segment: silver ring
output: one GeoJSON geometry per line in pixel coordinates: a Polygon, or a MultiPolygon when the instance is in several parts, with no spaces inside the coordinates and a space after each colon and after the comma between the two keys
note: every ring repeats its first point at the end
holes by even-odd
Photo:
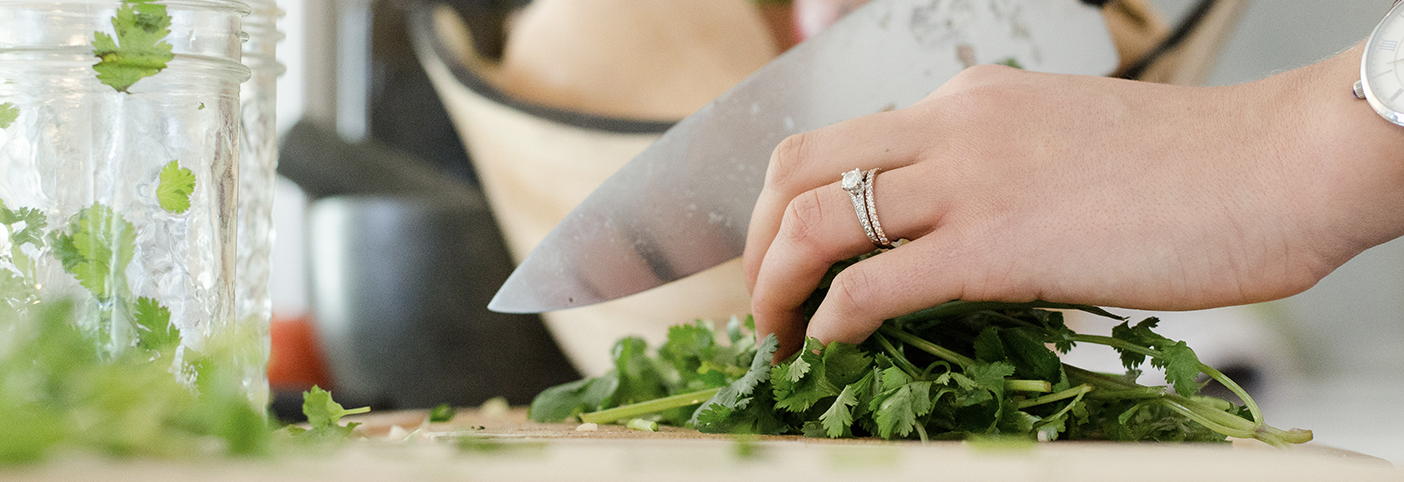
{"type": "Polygon", "coordinates": [[[866,210],[871,228],[872,234],[870,238],[878,247],[889,249],[893,248],[893,246],[884,232],[878,219],[874,201],[873,186],[879,169],[875,168],[867,172],[864,178],[863,188],[866,205],[866,210]]]}
{"type": "Polygon", "coordinates": [[[857,168],[853,170],[843,173],[841,185],[842,189],[849,193],[859,222],[868,238],[876,244],[878,239],[869,220],[867,205],[864,197],[867,174],[857,168]]]}

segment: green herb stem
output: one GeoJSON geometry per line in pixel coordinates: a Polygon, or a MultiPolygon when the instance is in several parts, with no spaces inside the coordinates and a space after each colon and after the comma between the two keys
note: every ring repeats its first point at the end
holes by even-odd
{"type": "Polygon", "coordinates": [[[676,408],[699,404],[709,399],[718,392],[721,388],[714,388],[705,390],[671,396],[584,414],[579,415],[581,420],[588,423],[609,423],[664,411],[676,408]]]}
{"type": "Polygon", "coordinates": [[[634,418],[627,423],[626,427],[630,430],[649,432],[656,432],[658,428],[657,422],[638,418],[634,418]]]}
{"type": "Polygon", "coordinates": [[[916,323],[958,317],[981,311],[992,311],[1010,309],[1036,308],[1064,310],[1078,310],[1117,320],[1125,320],[1126,318],[1112,314],[1101,308],[1095,306],[1037,301],[1021,303],[1001,302],[981,302],[956,300],[892,319],[899,324],[916,323]]]}
{"type": "Polygon", "coordinates": [[[890,336],[921,350],[954,364],[964,369],[975,361],[970,358],[913,335],[891,325],[884,324],[879,329],[879,333],[890,336]]]}
{"type": "MultiPolygon", "coordinates": [[[[1208,414],[1172,400],[1167,397],[1157,401],[1172,410],[1214,431],[1227,436],[1238,438],[1259,438],[1252,426],[1252,422],[1239,418],[1238,420],[1248,423],[1249,427],[1243,427],[1236,423],[1224,424],[1219,420],[1206,416],[1208,414]]],[[[1264,441],[1277,446],[1281,446],[1281,444],[1268,440],[1264,441]]]]}
{"type": "MultiPolygon", "coordinates": [[[[1225,435],[1242,438],[1253,438],[1253,422],[1232,415],[1165,391],[1155,387],[1144,387],[1123,381],[1111,376],[1086,370],[1065,364],[1064,368],[1070,379],[1078,380],[1096,387],[1129,393],[1144,395],[1146,399],[1155,398],[1171,403],[1169,407],[1177,411],[1186,410],[1194,412],[1194,416],[1189,418],[1225,435]],[[1150,397],[1149,389],[1159,392],[1156,396],[1150,397]],[[1238,423],[1248,424],[1245,428],[1238,423]],[[1229,417],[1238,421],[1229,420],[1229,417]]],[[[1099,395],[1106,395],[1108,391],[1100,391],[1099,395]]]]}
{"type": "Polygon", "coordinates": [[[1030,392],[1047,393],[1052,391],[1052,384],[1044,380],[1005,380],[1004,385],[1006,391],[1030,392]]]}
{"type": "Polygon", "coordinates": [[[1091,384],[1083,384],[1076,387],[1066,390],[1046,395],[1031,399],[1024,400],[1017,403],[1017,408],[1023,409],[1076,397],[1079,399],[1085,394],[1096,389],[1091,384]]]}
{"type": "Polygon", "coordinates": [[[923,379],[924,371],[919,369],[907,359],[903,353],[899,350],[884,336],[880,332],[873,335],[889,354],[896,365],[914,379],[923,379]]]}
{"type": "MultiPolygon", "coordinates": [[[[1255,438],[1276,446],[1304,443],[1312,440],[1313,435],[1310,431],[1297,429],[1283,430],[1267,425],[1259,418],[1251,421],[1197,401],[1161,390],[1158,401],[1169,408],[1214,431],[1227,436],[1239,438],[1255,438]]],[[[1142,393],[1146,389],[1155,389],[1128,383],[1111,376],[1082,369],[1065,364],[1064,368],[1070,378],[1097,386],[1099,390],[1092,392],[1101,398],[1113,393],[1102,389],[1118,390],[1133,394],[1142,393]]]]}
{"type": "Polygon", "coordinates": [[[1251,396],[1239,385],[1231,379],[1217,370],[1205,364],[1201,363],[1199,367],[1200,371],[1217,381],[1238,396],[1248,409],[1250,413],[1258,424],[1264,425],[1264,419],[1260,409],[1251,396]]]}
{"type": "Polygon", "coordinates": [[[1122,389],[1111,389],[1103,388],[1089,394],[1087,398],[1109,400],[1126,400],[1149,399],[1159,398],[1164,394],[1164,390],[1158,387],[1138,387],[1140,388],[1122,389]]]}
{"type": "Polygon", "coordinates": [[[1126,390],[1149,389],[1155,390],[1159,396],[1164,391],[1153,387],[1145,387],[1130,383],[1124,381],[1112,376],[1079,368],[1071,365],[1063,364],[1063,367],[1069,378],[1088,383],[1101,390],[1126,390]]]}
{"type": "Polygon", "coordinates": [[[1293,429],[1289,430],[1283,430],[1267,425],[1260,420],[1251,421],[1215,408],[1204,403],[1174,394],[1167,393],[1163,401],[1177,404],[1195,411],[1202,416],[1210,419],[1216,423],[1233,427],[1237,429],[1249,431],[1249,435],[1241,438],[1255,438],[1276,446],[1282,446],[1304,443],[1312,440],[1313,434],[1308,430],[1293,429]]]}
{"type": "MultiPolygon", "coordinates": [[[[1219,382],[1240,398],[1248,409],[1254,420],[1259,425],[1265,425],[1260,408],[1249,394],[1235,382],[1217,370],[1205,364],[1199,363],[1199,370],[1213,379],[1219,382]]],[[[1076,334],[1071,337],[1072,341],[1099,344],[1156,358],[1161,360],[1165,360],[1164,354],[1159,351],[1114,338],[1104,336],[1076,334]]]]}
{"type": "MultiPolygon", "coordinates": [[[[1046,420],[1056,420],[1065,415],[1088,393],[1094,390],[1093,386],[1085,384],[1073,388],[1059,393],[1062,394],[1072,392],[1073,400],[1057,412],[1044,419],[1046,420]]],[[[1021,409],[1025,407],[1020,406],[1021,409]]]]}

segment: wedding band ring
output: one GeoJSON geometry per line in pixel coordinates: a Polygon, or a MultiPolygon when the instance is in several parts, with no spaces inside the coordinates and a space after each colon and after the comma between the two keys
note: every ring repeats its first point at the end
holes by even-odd
{"type": "Polygon", "coordinates": [[[865,196],[865,181],[868,174],[858,169],[843,173],[841,185],[842,189],[849,193],[858,220],[868,238],[876,244],[878,239],[870,223],[865,196]]]}
{"type": "Polygon", "coordinates": [[[878,218],[874,200],[874,187],[875,179],[879,169],[875,168],[867,172],[864,178],[863,188],[866,206],[866,211],[871,229],[869,236],[872,241],[879,247],[889,249],[893,247],[881,226],[878,218]]]}

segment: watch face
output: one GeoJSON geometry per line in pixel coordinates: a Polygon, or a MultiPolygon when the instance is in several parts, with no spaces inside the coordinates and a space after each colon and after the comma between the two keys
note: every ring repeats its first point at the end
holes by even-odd
{"type": "Polygon", "coordinates": [[[1381,115],[1395,123],[1404,125],[1404,82],[1404,9],[1397,7],[1392,9],[1376,28],[1367,43],[1363,59],[1361,76],[1367,100],[1381,115]]]}

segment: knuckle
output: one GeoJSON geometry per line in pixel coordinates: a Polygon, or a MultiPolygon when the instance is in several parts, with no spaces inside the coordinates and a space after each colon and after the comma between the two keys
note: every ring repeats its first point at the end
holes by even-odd
{"type": "Polygon", "coordinates": [[[843,271],[836,276],[831,285],[826,301],[833,304],[831,308],[838,314],[846,319],[860,318],[872,301],[875,287],[873,278],[864,270],[855,266],[843,271]]]}
{"type": "Polygon", "coordinates": [[[824,244],[820,239],[827,214],[817,192],[813,190],[804,193],[792,200],[787,207],[782,223],[784,236],[799,247],[808,251],[818,251],[824,244]]]}
{"type": "Polygon", "coordinates": [[[1018,122],[1018,119],[1011,119],[1010,112],[1018,112],[1036,101],[1016,86],[1003,84],[988,84],[943,95],[929,102],[923,112],[927,117],[928,122],[937,124],[952,134],[949,138],[966,140],[990,138],[989,132],[1003,132],[1009,130],[1011,122],[1018,122]]]}
{"type": "Polygon", "coordinates": [[[809,132],[792,135],[783,140],[773,151],[766,179],[767,187],[782,192],[787,192],[796,177],[803,170],[803,166],[807,163],[806,159],[811,155],[807,147],[808,142],[813,134],[809,132]]]}
{"type": "Polygon", "coordinates": [[[997,65],[975,65],[963,70],[949,80],[934,92],[931,97],[937,97],[963,91],[985,85],[1001,82],[1014,72],[1018,72],[1018,69],[997,65]]]}
{"type": "Polygon", "coordinates": [[[1019,72],[1019,70],[1007,66],[992,64],[979,64],[965,69],[954,78],[975,85],[980,85],[989,82],[994,82],[1002,80],[1012,73],[1019,72]]]}

